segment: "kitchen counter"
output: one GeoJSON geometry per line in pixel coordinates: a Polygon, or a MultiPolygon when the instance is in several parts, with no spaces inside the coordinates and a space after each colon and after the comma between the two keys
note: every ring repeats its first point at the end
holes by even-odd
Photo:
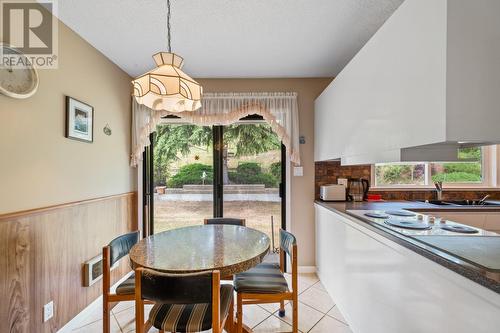
{"type": "Polygon", "coordinates": [[[442,211],[467,212],[480,210],[483,211],[500,211],[500,207],[462,207],[438,206],[422,202],[396,201],[370,202],[325,202],[317,200],[316,204],[334,212],[340,213],[344,215],[354,222],[419,254],[495,292],[500,294],[500,273],[479,267],[434,246],[412,238],[406,236],[372,222],[368,219],[361,218],[349,213],[350,210],[398,210],[403,209],[417,212],[421,211],[430,212],[435,211],[437,212],[442,211]]]}

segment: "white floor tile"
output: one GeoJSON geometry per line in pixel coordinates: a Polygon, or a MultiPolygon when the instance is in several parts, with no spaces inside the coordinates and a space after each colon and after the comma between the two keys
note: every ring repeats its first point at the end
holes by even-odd
{"type": "MultiPolygon", "coordinates": [[[[78,333],[91,333],[102,332],[103,330],[103,323],[102,318],[98,320],[93,322],[87,325],[74,330],[73,331],[73,332],[78,333]]],[[[114,316],[112,315],[111,314],[110,329],[111,333],[121,333],[121,330],[114,316]]]]}
{"type": "MultiPolygon", "coordinates": [[[[116,314],[115,315],[116,318],[121,329],[123,333],[126,333],[135,332],[135,307],[132,307],[127,309],[116,314]]],[[[150,311],[153,305],[145,305],[144,313],[144,317],[146,321],[147,319],[150,311]]],[[[153,328],[150,332],[154,332],[153,328]]]]}
{"type": "Polygon", "coordinates": [[[115,314],[115,316],[122,331],[123,332],[134,332],[135,330],[135,308],[133,307],[128,309],[127,309],[115,314]]]}
{"type": "Polygon", "coordinates": [[[243,308],[243,323],[252,328],[256,326],[266,319],[267,318],[271,316],[271,315],[272,314],[265,310],[261,307],[257,305],[244,305],[243,308]]]}
{"type": "MultiPolygon", "coordinates": [[[[302,273],[304,274],[298,274],[298,292],[299,294],[303,292],[314,285],[318,280],[317,276],[314,274],[306,273],[302,273]]],[[[285,279],[286,279],[290,289],[292,288],[292,283],[291,274],[286,273],[285,275],[285,279]]]]}
{"type": "Polygon", "coordinates": [[[348,326],[341,322],[328,316],[324,316],[312,329],[309,333],[352,333],[352,332],[348,326]]]}
{"type": "Polygon", "coordinates": [[[336,305],[335,307],[330,310],[327,314],[329,316],[342,322],[346,324],[348,324],[347,320],[345,319],[343,315],[340,311],[336,305]]]}
{"type": "Polygon", "coordinates": [[[322,291],[314,288],[310,288],[306,290],[306,291],[299,295],[299,301],[308,305],[317,310],[326,314],[335,304],[327,292],[322,291]]]}
{"type": "Polygon", "coordinates": [[[314,273],[301,273],[299,274],[298,275],[298,280],[310,285],[312,285],[319,281],[319,280],[318,276],[314,273]]]}
{"type": "MultiPolygon", "coordinates": [[[[310,288],[314,285],[319,281],[316,274],[304,273],[306,274],[298,274],[298,293],[300,294],[310,288]]],[[[279,310],[279,303],[269,303],[265,304],[259,304],[259,306],[263,308],[267,311],[273,314],[279,310]]],[[[285,273],[285,277],[291,289],[291,274],[285,273]]],[[[285,305],[290,302],[286,301],[285,305]]]]}
{"type": "Polygon", "coordinates": [[[292,327],[290,325],[274,316],[271,316],[252,330],[256,333],[271,333],[286,332],[290,332],[292,331],[292,327]]]}
{"type": "MultiPolygon", "coordinates": [[[[279,310],[280,306],[280,304],[278,303],[267,303],[263,304],[259,304],[260,308],[261,307],[270,313],[274,313],[279,310]]],[[[287,300],[285,303],[285,307],[288,302],[287,300]]]]}
{"type": "Polygon", "coordinates": [[[321,282],[322,281],[319,281],[315,283],[312,287],[322,291],[326,292],[326,290],[321,282]]]}
{"type": "Polygon", "coordinates": [[[112,310],[113,313],[116,314],[123,311],[133,307],[135,306],[135,301],[122,301],[124,302],[119,302],[112,310]]]}
{"type": "Polygon", "coordinates": [[[91,324],[97,321],[102,320],[102,307],[95,307],[92,312],[86,315],[76,326],[78,328],[91,324]]]}
{"type": "MultiPolygon", "coordinates": [[[[303,332],[308,332],[324,315],[324,314],[300,302],[298,304],[298,329],[303,332]]],[[[292,326],[293,321],[292,320],[292,304],[290,303],[285,306],[285,317],[280,318],[292,326]]],[[[278,313],[273,314],[279,318],[278,313]]]]}
{"type": "MultiPolygon", "coordinates": [[[[298,279],[298,286],[297,290],[298,294],[302,293],[303,292],[312,286],[311,284],[298,279]]],[[[291,276],[287,275],[285,275],[285,277],[289,286],[290,289],[292,289],[292,283],[291,276]]]]}

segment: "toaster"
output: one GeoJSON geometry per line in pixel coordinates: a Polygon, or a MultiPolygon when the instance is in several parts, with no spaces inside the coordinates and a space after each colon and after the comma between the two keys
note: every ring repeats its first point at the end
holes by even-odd
{"type": "Polygon", "coordinates": [[[346,188],[344,185],[338,184],[329,184],[331,185],[326,185],[320,186],[320,199],[324,201],[345,201],[346,199],[346,188]]]}

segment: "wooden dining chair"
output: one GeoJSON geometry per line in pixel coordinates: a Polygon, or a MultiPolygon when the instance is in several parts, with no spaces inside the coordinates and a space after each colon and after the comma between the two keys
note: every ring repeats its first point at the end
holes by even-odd
{"type": "Polygon", "coordinates": [[[227,225],[244,226],[246,225],[246,221],[245,219],[233,218],[228,218],[221,217],[217,218],[214,218],[204,219],[204,224],[207,225],[227,225]]]}
{"type": "Polygon", "coordinates": [[[103,333],[110,333],[110,317],[111,305],[114,303],[124,301],[133,301],[135,298],[135,291],[134,286],[135,280],[133,274],[116,288],[116,292],[114,294],[110,292],[111,282],[111,267],[122,258],[128,254],[133,246],[138,242],[140,233],[136,231],[119,236],[114,239],[107,245],[103,247],[102,257],[103,269],[103,276],[102,280],[103,286],[103,333]]]}
{"type": "Polygon", "coordinates": [[[142,333],[147,332],[153,326],[161,332],[199,332],[211,329],[213,333],[221,333],[227,320],[228,328],[231,332],[234,322],[233,287],[229,284],[220,285],[220,275],[219,271],[184,274],[169,274],[143,268],[137,268],[135,275],[136,286],[135,295],[136,333],[142,333]],[[145,300],[156,302],[149,314],[148,320],[144,323],[144,308],[145,300]]]}
{"type": "Polygon", "coordinates": [[[287,299],[292,301],[292,327],[294,333],[298,333],[298,318],[297,265],[297,243],[294,235],[282,229],[280,231],[280,263],[262,263],[247,271],[236,275],[234,278],[234,287],[237,294],[237,332],[242,333],[243,305],[247,304],[280,303],[279,317],[284,317],[285,313],[284,303],[287,299]],[[292,272],[292,289],[290,290],[287,282],[283,274],[285,265],[286,255],[290,256],[292,272]]]}
{"type": "MultiPolygon", "coordinates": [[[[230,218],[218,217],[220,218],[216,218],[204,219],[204,224],[207,225],[229,225],[242,226],[246,226],[246,220],[244,219],[234,218],[230,218]]],[[[220,279],[228,281],[227,280],[233,281],[233,276],[231,275],[227,275],[229,276],[224,276],[220,279]]]]}

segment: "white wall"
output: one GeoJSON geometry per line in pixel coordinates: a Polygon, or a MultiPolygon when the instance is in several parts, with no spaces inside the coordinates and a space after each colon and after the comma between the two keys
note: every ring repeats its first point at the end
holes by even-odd
{"type": "Polygon", "coordinates": [[[128,192],[136,189],[135,172],[129,165],[131,116],[130,95],[130,77],[80,37],[60,22],[59,27],[59,68],[54,70],[39,70],[39,88],[36,94],[29,99],[19,100],[0,95],[0,214],[128,192]],[[94,143],[85,143],[65,138],[65,94],[94,106],[94,143]],[[112,136],[106,136],[102,130],[107,123],[112,128],[112,136]]]}

